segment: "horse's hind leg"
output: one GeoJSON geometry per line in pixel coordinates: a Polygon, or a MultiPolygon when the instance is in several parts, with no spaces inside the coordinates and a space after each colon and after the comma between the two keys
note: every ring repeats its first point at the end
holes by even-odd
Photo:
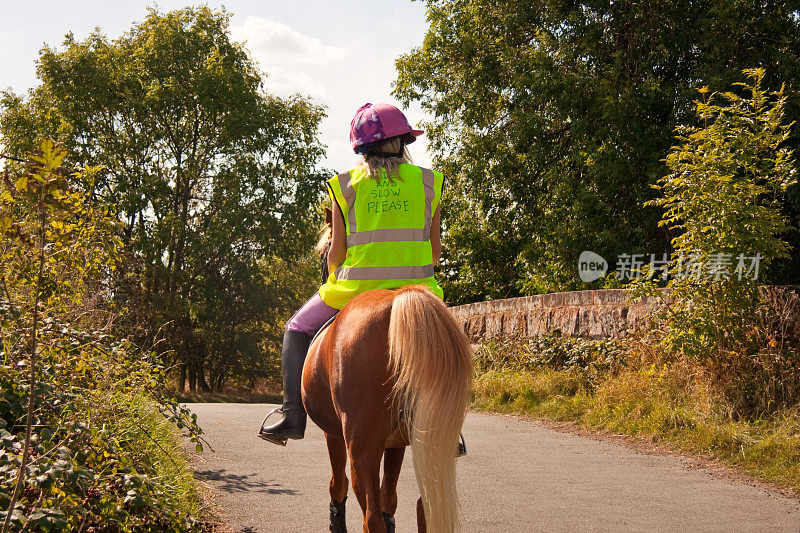
{"type": "Polygon", "coordinates": [[[423,503],[420,497],[417,502],[417,519],[418,533],[426,533],[427,531],[426,522],[424,512],[424,508],[423,503]]]}
{"type": "Polygon", "coordinates": [[[381,457],[383,453],[383,446],[364,444],[359,444],[359,441],[349,441],[348,444],[353,490],[358,500],[364,515],[363,533],[385,533],[385,524],[381,510],[380,469],[381,457]]]}
{"type": "Polygon", "coordinates": [[[326,441],[328,448],[332,471],[330,486],[331,505],[330,510],[330,531],[336,533],[346,533],[345,510],[345,501],[348,489],[348,480],[346,476],[347,450],[344,441],[330,436],[326,434],[326,441]]]}
{"type": "Polygon", "coordinates": [[[382,510],[387,529],[387,533],[394,533],[394,517],[397,507],[397,486],[405,451],[405,447],[399,448],[387,448],[384,453],[384,470],[381,488],[381,500],[382,510]]]}

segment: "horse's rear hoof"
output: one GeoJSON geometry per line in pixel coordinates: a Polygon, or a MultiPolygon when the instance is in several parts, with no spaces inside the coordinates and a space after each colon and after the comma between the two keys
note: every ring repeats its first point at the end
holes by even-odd
{"type": "Polygon", "coordinates": [[[395,533],[395,521],[394,516],[384,512],[382,513],[386,528],[386,533],[395,533]]]}
{"type": "Polygon", "coordinates": [[[345,508],[346,497],[341,503],[330,502],[330,524],[329,531],[332,533],[346,533],[345,508]]]}

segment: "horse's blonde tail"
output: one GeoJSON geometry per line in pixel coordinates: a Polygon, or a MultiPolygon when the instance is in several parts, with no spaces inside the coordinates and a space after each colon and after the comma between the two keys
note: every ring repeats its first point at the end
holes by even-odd
{"type": "Polygon", "coordinates": [[[415,472],[422,499],[428,531],[432,533],[447,533],[460,530],[456,489],[455,463],[458,439],[470,398],[472,374],[471,350],[467,339],[442,301],[424,287],[413,286],[399,290],[393,302],[389,330],[389,350],[391,367],[397,378],[395,391],[411,443],[415,472]]]}

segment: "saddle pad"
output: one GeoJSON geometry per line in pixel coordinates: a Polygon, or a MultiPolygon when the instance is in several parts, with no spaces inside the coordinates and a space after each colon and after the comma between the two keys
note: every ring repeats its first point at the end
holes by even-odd
{"type": "Polygon", "coordinates": [[[336,314],[335,314],[325,322],[317,332],[312,339],[310,344],[309,345],[314,343],[314,342],[330,325],[338,315],[338,310],[336,314]]]}

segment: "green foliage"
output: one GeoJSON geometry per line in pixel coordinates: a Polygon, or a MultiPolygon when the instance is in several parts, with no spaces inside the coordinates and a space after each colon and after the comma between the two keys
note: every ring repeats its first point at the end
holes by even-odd
{"type": "Polygon", "coordinates": [[[193,415],[163,394],[165,375],[152,356],[111,335],[107,311],[101,306],[105,291],[102,282],[115,267],[120,247],[113,209],[102,197],[87,195],[80,186],[93,178],[99,169],[68,170],[64,165],[66,150],[51,141],[45,141],[16,176],[7,170],[0,188],[0,279],[3,293],[0,299],[0,329],[2,333],[0,376],[0,506],[5,525],[44,531],[78,530],[98,526],[110,531],[152,531],[197,529],[198,500],[191,483],[179,479],[186,468],[166,468],[154,460],[173,441],[164,437],[167,423],[159,410],[199,445],[201,432],[193,415]],[[178,482],[188,490],[178,491],[172,485],[178,482]]]}
{"type": "Polygon", "coordinates": [[[763,69],[747,70],[750,84],[736,83],[746,95],[729,92],[714,94],[695,104],[702,126],[678,128],[680,144],[672,148],[666,159],[670,172],[655,185],[663,196],[649,203],[665,208],[661,225],[678,234],[671,240],[674,248],[669,284],[674,302],[662,318],[663,333],[658,342],[670,353],[686,357],[710,369],[725,386],[738,416],[772,411],[777,406],[793,406],[800,398],[794,386],[781,392],[774,388],[774,380],[797,381],[798,339],[781,326],[776,331],[774,324],[787,323],[787,309],[761,297],[758,284],[768,269],[777,259],[788,257],[789,245],[781,239],[788,227],[780,208],[779,195],[796,181],[792,150],[786,147],[791,125],[785,123],[786,98],[782,90],[771,94],[762,88],[763,69]],[[759,267],[749,272],[742,266],[752,267],[756,261],[759,267]],[[690,261],[699,269],[688,270],[690,261]]]}
{"type": "Polygon", "coordinates": [[[119,241],[115,234],[115,224],[106,205],[84,195],[75,183],[94,180],[98,168],[87,168],[71,174],[60,166],[67,154],[63,148],[46,140],[37,152],[32,155],[26,171],[15,176],[6,170],[0,196],[0,273],[6,298],[33,298],[31,291],[39,282],[39,300],[49,308],[67,310],[83,300],[87,282],[115,268],[119,241]],[[42,241],[47,243],[47,249],[40,267],[37,253],[42,241]]]}
{"type": "Polygon", "coordinates": [[[316,136],[323,110],[300,97],[281,99],[265,93],[261,74],[243,48],[229,39],[229,13],[201,7],[162,13],[153,8],[145,20],[120,37],[111,40],[98,29],[82,41],[69,34],[61,47],[43,47],[36,68],[41,84],[24,97],[5,93],[0,114],[0,134],[8,153],[19,157],[31,148],[31,139],[48,136],[64,142],[77,164],[100,166],[91,178],[79,182],[80,190],[89,198],[100,195],[116,205],[124,249],[112,280],[115,303],[125,317],[117,323],[143,348],[156,347],[169,368],[177,365],[191,389],[219,388],[230,378],[250,373],[254,364],[262,374],[268,371],[263,353],[281,337],[262,323],[288,314],[308,296],[305,283],[289,286],[272,283],[265,271],[284,265],[296,270],[313,245],[317,215],[313,208],[321,192],[322,174],[315,168],[324,151],[316,136]]]}
{"type": "MultiPolygon", "coordinates": [[[[754,65],[767,66],[766,87],[788,80],[786,112],[790,122],[800,116],[799,80],[800,62],[791,45],[800,40],[800,6],[796,0],[761,3],[716,0],[567,2],[563,0],[427,0],[429,29],[422,45],[399,58],[395,94],[404,104],[416,100],[435,117],[426,127],[437,164],[449,179],[445,189],[443,282],[448,300],[456,303],[583,287],[574,268],[581,250],[592,250],[609,259],[621,253],[661,253],[669,250],[667,233],[657,226],[660,210],[641,205],[654,196],[650,185],[669,172],[663,161],[677,125],[695,123],[692,111],[696,89],[705,84],[712,90],[725,90],[743,68],[754,65]]],[[[783,208],[793,222],[800,219],[796,188],[779,197],[783,208]]],[[[798,280],[796,251],[792,262],[785,260],[784,279],[798,280]]],[[[787,141],[796,147],[796,136],[787,141]]]]}

